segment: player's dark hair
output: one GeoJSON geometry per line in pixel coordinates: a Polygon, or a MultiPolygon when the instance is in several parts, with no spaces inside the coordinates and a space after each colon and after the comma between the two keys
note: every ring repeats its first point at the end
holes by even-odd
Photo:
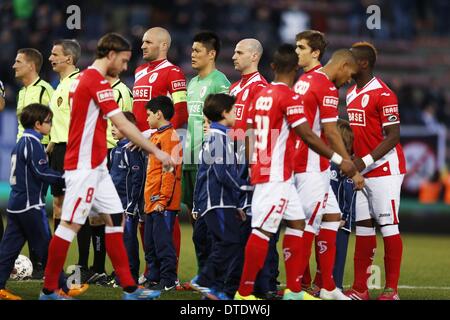
{"type": "Polygon", "coordinates": [[[170,121],[174,114],[174,108],[172,100],[169,97],[165,96],[159,96],[152,99],[147,103],[146,108],[146,109],[151,111],[151,112],[155,113],[160,110],[163,115],[165,120],[170,121]]]}
{"type": "Polygon", "coordinates": [[[221,94],[212,94],[208,95],[206,99],[205,99],[203,111],[204,115],[211,121],[216,122],[224,119],[222,113],[231,111],[235,102],[235,97],[227,94],[219,93],[221,94]]]}
{"type": "Polygon", "coordinates": [[[303,39],[308,41],[308,45],[311,47],[312,51],[320,50],[319,58],[319,61],[323,56],[328,45],[328,43],[325,39],[325,35],[321,32],[316,30],[307,30],[302,32],[301,32],[296,35],[296,41],[299,41],[303,39]]]}
{"type": "Polygon", "coordinates": [[[36,72],[39,73],[41,69],[43,62],[43,57],[41,53],[37,49],[33,48],[22,48],[17,51],[18,54],[24,54],[27,60],[32,62],[35,66],[36,72]]]}
{"type": "Polygon", "coordinates": [[[211,31],[203,31],[196,34],[193,39],[193,42],[198,42],[202,44],[207,50],[208,52],[212,50],[215,50],[216,54],[215,55],[215,59],[216,61],[218,57],[221,49],[221,43],[220,39],[217,34],[211,31]]]}
{"type": "Polygon", "coordinates": [[[51,109],[47,106],[37,103],[33,103],[25,107],[20,115],[20,122],[25,129],[33,129],[36,122],[40,122],[42,124],[44,121],[51,120],[53,116],[51,109]]]}
{"type": "Polygon", "coordinates": [[[298,63],[298,56],[293,45],[289,44],[283,44],[278,47],[273,56],[272,62],[274,66],[274,71],[278,73],[289,73],[297,67],[298,63]]]}
{"type": "Polygon", "coordinates": [[[346,148],[347,152],[352,153],[354,137],[354,135],[349,122],[343,119],[338,119],[337,123],[337,127],[341,135],[346,148]]]}
{"type": "Polygon", "coordinates": [[[73,39],[61,39],[54,41],[53,46],[59,45],[62,47],[64,55],[67,56],[71,56],[73,61],[73,65],[76,65],[81,55],[81,49],[80,45],[77,40],[73,39]]]}
{"type": "Polygon", "coordinates": [[[96,58],[99,59],[106,57],[110,51],[118,52],[127,51],[131,51],[132,49],[131,45],[129,41],[119,34],[115,33],[109,33],[100,38],[97,44],[96,54],[96,58]]]}
{"type": "Polygon", "coordinates": [[[377,51],[373,44],[372,44],[368,42],[358,42],[353,44],[351,50],[356,60],[367,60],[371,69],[373,69],[375,65],[377,57],[377,51]]]}
{"type": "Polygon", "coordinates": [[[136,119],[135,115],[131,112],[130,111],[126,111],[122,113],[124,114],[124,115],[127,120],[136,125],[136,119]]]}

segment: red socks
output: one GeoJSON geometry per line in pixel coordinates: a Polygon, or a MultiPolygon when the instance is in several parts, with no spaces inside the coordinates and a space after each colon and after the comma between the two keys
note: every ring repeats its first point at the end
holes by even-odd
{"type": "Polygon", "coordinates": [[[243,271],[241,276],[240,285],[238,291],[240,295],[247,296],[253,294],[254,283],[257,275],[264,265],[267,254],[269,242],[269,238],[260,232],[255,230],[253,230],[247,242],[245,250],[245,257],[243,271]]]}
{"type": "MultiPolygon", "coordinates": [[[[333,230],[325,229],[321,229],[317,237],[316,254],[318,257],[320,268],[320,272],[322,283],[321,287],[329,291],[334,290],[336,286],[333,279],[333,271],[335,259],[336,251],[336,238],[337,232],[333,230]]],[[[317,275],[320,273],[318,271],[317,275]]]]}
{"type": "Polygon", "coordinates": [[[71,242],[68,241],[61,238],[55,234],[55,235],[50,242],[48,252],[48,257],[44,275],[45,275],[44,284],[44,288],[50,291],[55,291],[59,288],[58,282],[60,274],[63,269],[69,247],[70,247],[71,242]]]}
{"type": "Polygon", "coordinates": [[[359,292],[363,292],[368,289],[367,282],[368,278],[370,275],[367,269],[372,265],[373,259],[375,253],[376,245],[376,235],[371,235],[363,236],[357,235],[356,240],[354,260],[354,276],[355,274],[354,282],[352,288],[359,292]]]}
{"type": "Polygon", "coordinates": [[[311,254],[311,249],[314,238],[315,235],[313,233],[306,231],[304,231],[303,236],[303,238],[302,258],[298,266],[300,274],[303,276],[308,265],[308,270],[309,268],[309,262],[311,254]]]}
{"type": "Polygon", "coordinates": [[[301,263],[303,242],[301,237],[302,231],[288,228],[284,236],[283,243],[283,251],[285,263],[286,275],[286,281],[287,279],[286,287],[294,292],[301,292],[301,280],[300,282],[301,275],[300,271],[298,267],[301,263]]]}
{"type": "Polygon", "coordinates": [[[383,238],[384,242],[385,254],[384,260],[385,264],[386,282],[386,287],[391,289],[397,290],[400,273],[400,268],[402,256],[402,248],[403,250],[402,240],[399,233],[395,235],[389,236],[383,238]]]}
{"type": "Polygon", "coordinates": [[[106,227],[105,232],[105,244],[107,253],[112,263],[114,269],[121,285],[123,288],[137,286],[132,276],[130,271],[127,253],[123,240],[123,232],[112,232],[108,230],[108,227],[106,227]]]}

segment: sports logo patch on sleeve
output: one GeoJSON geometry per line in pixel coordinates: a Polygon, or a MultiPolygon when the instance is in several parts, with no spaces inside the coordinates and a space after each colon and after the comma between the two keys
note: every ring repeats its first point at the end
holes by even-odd
{"type": "Polygon", "coordinates": [[[323,99],[323,106],[328,107],[332,107],[337,108],[338,106],[339,101],[337,97],[329,96],[325,96],[323,99]]]}
{"type": "Polygon", "coordinates": [[[105,90],[99,91],[97,92],[97,96],[99,103],[111,100],[114,101],[114,94],[112,89],[107,89],[105,90]]]}
{"type": "Polygon", "coordinates": [[[186,81],[184,80],[176,80],[171,82],[172,90],[175,91],[183,89],[186,89],[186,81]]]}
{"type": "Polygon", "coordinates": [[[40,159],[38,162],[39,165],[43,165],[47,164],[47,160],[45,159],[40,159]]]}
{"type": "Polygon", "coordinates": [[[383,114],[384,116],[388,116],[398,114],[398,105],[388,105],[383,107],[383,114]]]}
{"type": "Polygon", "coordinates": [[[137,171],[140,170],[140,166],[136,165],[133,165],[132,168],[133,171],[137,171]]]}
{"type": "Polygon", "coordinates": [[[295,106],[291,106],[287,108],[287,116],[299,114],[304,114],[304,106],[302,105],[299,105],[295,106]]]}

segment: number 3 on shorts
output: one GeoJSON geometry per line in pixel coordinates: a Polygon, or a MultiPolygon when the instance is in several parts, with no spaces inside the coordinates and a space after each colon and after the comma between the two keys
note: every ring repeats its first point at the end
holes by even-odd
{"type": "Polygon", "coordinates": [[[86,198],[86,203],[88,203],[88,204],[92,202],[92,198],[94,193],[94,189],[95,188],[91,187],[89,189],[88,187],[86,198]]]}

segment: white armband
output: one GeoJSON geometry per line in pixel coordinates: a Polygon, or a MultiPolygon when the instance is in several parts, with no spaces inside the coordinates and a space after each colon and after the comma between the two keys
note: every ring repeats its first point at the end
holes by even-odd
{"type": "Polygon", "coordinates": [[[331,160],[330,158],[331,162],[332,162],[338,165],[342,165],[341,164],[343,160],[342,155],[341,157],[338,153],[334,152],[332,155],[331,160]]]}
{"type": "Polygon", "coordinates": [[[366,168],[373,164],[375,162],[373,158],[370,153],[368,154],[362,158],[362,160],[364,163],[366,167],[366,168]]]}

